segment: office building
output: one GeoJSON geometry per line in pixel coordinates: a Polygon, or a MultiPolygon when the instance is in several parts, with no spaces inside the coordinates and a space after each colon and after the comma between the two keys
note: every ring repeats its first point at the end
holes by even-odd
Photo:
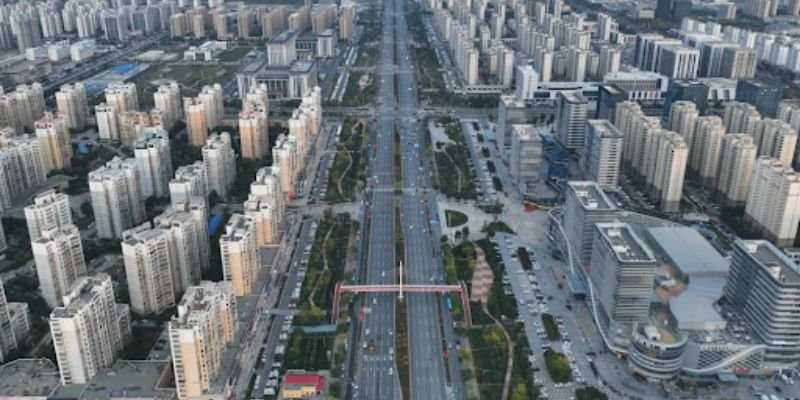
{"type": "Polygon", "coordinates": [[[102,166],[88,174],[89,187],[96,224],[98,237],[111,239],[121,237],[123,231],[142,222],[146,217],[143,197],[141,192],[140,173],[135,159],[122,159],[116,157],[102,166]]]}
{"type": "Polygon", "coordinates": [[[175,170],[175,176],[169,183],[170,197],[171,203],[174,207],[178,203],[189,201],[194,197],[207,198],[209,194],[205,165],[202,161],[196,161],[195,163],[179,167],[175,170]]]}
{"type": "Polygon", "coordinates": [[[751,136],[743,133],[735,134],[731,133],[723,136],[722,143],[722,151],[716,186],[718,197],[722,203],[728,207],[735,208],[744,207],[747,200],[758,150],[751,136]]]}
{"type": "Polygon", "coordinates": [[[647,321],[649,314],[657,261],[649,247],[645,244],[628,224],[617,222],[595,224],[589,279],[593,289],[600,327],[613,342],[625,347],[630,339],[631,330],[634,323],[647,321]]]}
{"type": "Polygon", "coordinates": [[[178,315],[170,320],[168,327],[175,383],[179,399],[202,398],[209,390],[214,379],[222,373],[222,359],[228,343],[234,342],[239,323],[235,297],[230,282],[217,282],[203,281],[199,285],[188,288],[178,305],[178,315]]]}
{"type": "Polygon", "coordinates": [[[752,79],[755,75],[758,62],[756,51],[754,49],[743,47],[727,47],[723,49],[722,59],[720,65],[720,76],[724,78],[737,80],[742,79],[752,79]]]}
{"type": "Polygon", "coordinates": [[[756,161],[745,210],[745,219],[751,223],[753,228],[779,247],[789,247],[794,245],[800,219],[800,174],[785,166],[780,160],[766,156],[761,156],[756,161]]]}
{"type": "Polygon", "coordinates": [[[800,273],[797,265],[773,244],[762,240],[740,240],[735,242],[729,272],[724,289],[725,298],[747,325],[752,336],[766,345],[763,363],[766,368],[774,370],[795,368],[800,360],[800,344],[797,340],[797,334],[800,330],[800,315],[796,314],[797,297],[800,292],[800,273]]]}
{"type": "Polygon", "coordinates": [[[173,281],[171,259],[169,251],[169,235],[167,231],[160,229],[153,229],[149,221],[141,225],[123,232],[121,247],[130,299],[131,310],[140,315],[159,314],[175,305],[175,299],[176,291],[173,285],[173,281]]]}
{"type": "Polygon", "coordinates": [[[229,220],[224,233],[220,239],[220,252],[222,259],[223,276],[225,281],[230,281],[236,296],[243,296],[251,294],[253,289],[253,284],[257,277],[260,267],[260,260],[258,248],[255,221],[250,217],[239,214],[233,214],[229,220]]]}
{"type": "Polygon", "coordinates": [[[134,155],[140,175],[141,193],[144,198],[154,197],[165,198],[169,195],[169,182],[173,174],[168,133],[163,128],[145,128],[144,135],[134,146],[134,155]]]}
{"type": "Polygon", "coordinates": [[[764,116],[771,117],[775,117],[781,100],[783,96],[783,86],[781,85],[758,80],[739,80],[736,89],[736,100],[754,105],[759,112],[764,116]]]}
{"type": "Polygon", "coordinates": [[[44,231],[39,238],[31,242],[31,246],[42,295],[49,307],[54,308],[62,305],[62,297],[69,291],[72,284],[80,277],[86,274],[86,269],[80,235],[78,228],[70,223],[59,227],[44,231]]]}
{"type": "Polygon", "coordinates": [[[569,243],[569,248],[573,259],[585,268],[589,267],[592,254],[593,239],[595,232],[594,225],[598,223],[611,222],[616,220],[617,207],[615,202],[611,200],[596,182],[586,181],[571,181],[567,183],[566,199],[564,207],[563,227],[569,243]]]}
{"type": "Polygon", "coordinates": [[[81,130],[85,128],[89,112],[85,89],[83,83],[63,84],[55,95],[56,102],[58,113],[64,115],[67,119],[68,128],[76,130],[81,130]]]}
{"type": "Polygon", "coordinates": [[[93,276],[81,278],[73,284],[68,292],[64,294],[63,301],[64,305],[54,309],[50,315],[50,327],[62,385],[88,384],[101,370],[112,366],[117,356],[130,336],[130,313],[127,305],[115,304],[114,290],[110,276],[104,273],[99,273],[93,276]]]}
{"type": "Polygon", "coordinates": [[[512,125],[512,140],[509,160],[510,176],[515,183],[519,191],[524,195],[531,195],[535,193],[538,185],[543,183],[541,168],[543,160],[543,147],[541,138],[532,125],[527,125],[520,124],[516,125],[512,125]]]}
{"type": "Polygon", "coordinates": [[[690,101],[694,103],[701,115],[704,114],[708,106],[709,87],[697,81],[689,81],[669,80],[666,94],[664,98],[664,105],[665,115],[669,115],[669,111],[672,104],[677,101],[690,101]]]}
{"type": "Polygon", "coordinates": [[[44,168],[46,173],[56,170],[61,170],[71,168],[71,159],[73,154],[72,147],[67,120],[63,114],[54,115],[47,112],[43,118],[34,122],[35,134],[39,142],[44,168]]]}
{"type": "Polygon", "coordinates": [[[700,56],[699,50],[683,45],[670,45],[663,48],[660,55],[660,63],[658,67],[657,72],[672,79],[681,80],[689,80],[697,78],[699,66],[700,56]]]}
{"type": "Polygon", "coordinates": [[[42,232],[68,225],[73,223],[68,195],[57,192],[52,189],[47,189],[35,195],[31,202],[24,209],[25,216],[29,234],[29,238],[32,242],[42,236],[42,232]]]}
{"type": "Polygon", "coordinates": [[[183,114],[182,105],[182,100],[180,94],[180,87],[177,83],[173,82],[168,84],[159,85],[158,89],[153,94],[155,108],[156,108],[164,112],[163,126],[166,130],[170,130],[183,114]]]}
{"type": "Polygon", "coordinates": [[[581,166],[583,177],[587,180],[597,182],[603,190],[617,190],[622,156],[624,136],[620,130],[607,120],[587,120],[586,133],[586,142],[581,160],[581,166]]]}
{"type": "Polygon", "coordinates": [[[751,17],[765,21],[768,21],[777,14],[778,0],[746,0],[743,4],[742,13],[751,17]]]}
{"type": "Polygon", "coordinates": [[[203,162],[205,169],[209,192],[214,192],[223,199],[227,197],[236,177],[236,161],[231,138],[227,131],[219,134],[211,134],[202,150],[203,162]]]}
{"type": "Polygon", "coordinates": [[[556,117],[556,141],[567,150],[575,152],[583,148],[585,136],[588,102],[586,98],[579,94],[573,93],[559,93],[558,107],[556,117]]]}

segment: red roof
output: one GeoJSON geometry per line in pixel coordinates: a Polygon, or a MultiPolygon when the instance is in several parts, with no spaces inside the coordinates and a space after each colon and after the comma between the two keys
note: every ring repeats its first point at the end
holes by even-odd
{"type": "Polygon", "coordinates": [[[312,386],[315,386],[317,393],[324,391],[325,385],[325,380],[324,376],[319,375],[315,374],[303,374],[289,373],[284,376],[284,385],[312,386]]]}

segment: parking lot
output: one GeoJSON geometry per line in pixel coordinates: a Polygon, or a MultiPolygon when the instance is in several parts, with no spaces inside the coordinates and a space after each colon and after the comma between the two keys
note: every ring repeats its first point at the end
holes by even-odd
{"type": "Polygon", "coordinates": [[[475,119],[461,119],[460,122],[464,136],[469,148],[470,158],[470,165],[474,172],[475,178],[474,182],[478,196],[478,203],[487,204],[499,201],[501,193],[494,189],[493,178],[496,174],[489,171],[488,162],[492,161],[496,168],[498,163],[492,160],[491,156],[487,158],[481,154],[484,147],[488,153],[490,145],[484,134],[479,121],[475,119]],[[478,137],[479,134],[483,136],[483,144],[478,137]]]}

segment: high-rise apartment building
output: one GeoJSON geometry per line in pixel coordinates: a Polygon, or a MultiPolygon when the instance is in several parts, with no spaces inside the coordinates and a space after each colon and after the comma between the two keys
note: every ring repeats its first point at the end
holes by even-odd
{"type": "Polygon", "coordinates": [[[104,103],[95,106],[95,116],[98,129],[98,135],[100,139],[115,141],[120,139],[119,124],[120,126],[120,115],[117,109],[104,103]]]}
{"type": "Polygon", "coordinates": [[[80,277],[86,274],[86,269],[80,235],[78,228],[72,224],[68,224],[42,232],[39,238],[31,242],[32,250],[42,294],[49,307],[54,308],[62,305],[62,297],[69,291],[72,284],[80,277]]]}
{"type": "Polygon", "coordinates": [[[664,130],[659,130],[652,134],[651,138],[647,138],[645,153],[645,176],[648,189],[653,199],[657,201],[663,212],[679,212],[685,172],[688,159],[688,147],[680,134],[664,130]]]}
{"type": "Polygon", "coordinates": [[[42,232],[68,225],[73,223],[68,195],[57,192],[52,189],[47,189],[35,195],[31,202],[24,209],[30,240],[34,241],[42,236],[42,232]]]}
{"type": "Polygon", "coordinates": [[[763,156],[756,160],[755,166],[745,209],[745,218],[750,221],[755,229],[759,231],[768,239],[780,247],[793,246],[800,221],[800,174],[789,168],[785,167],[781,161],[771,157],[763,156]]]}
{"type": "Polygon", "coordinates": [[[300,167],[299,155],[296,141],[294,137],[290,136],[280,135],[277,139],[272,151],[273,159],[273,165],[278,167],[279,174],[281,182],[281,187],[284,192],[285,198],[290,198],[295,192],[295,180],[300,167]]]}
{"type": "Polygon", "coordinates": [[[205,168],[209,192],[214,191],[222,198],[227,198],[229,192],[234,182],[236,175],[236,166],[235,155],[232,145],[232,141],[230,135],[226,132],[218,134],[211,134],[202,150],[203,162],[205,168]]]}
{"type": "Polygon", "coordinates": [[[780,370],[795,367],[800,359],[800,342],[796,339],[800,328],[800,315],[796,314],[797,297],[800,290],[800,275],[797,264],[782,251],[769,242],[762,240],[739,240],[734,245],[732,258],[724,289],[725,298],[746,324],[752,337],[766,345],[763,362],[766,369],[780,370]]]}
{"type": "Polygon", "coordinates": [[[556,133],[555,138],[562,146],[571,151],[577,151],[583,148],[585,136],[588,102],[586,98],[579,94],[573,93],[564,93],[559,94],[558,107],[556,118],[556,133]]]}
{"type": "Polygon", "coordinates": [[[723,120],[727,133],[744,133],[754,137],[758,126],[761,120],[761,115],[753,105],[741,102],[728,102],[725,106],[724,116],[723,120]]]}
{"type": "Polygon", "coordinates": [[[190,286],[200,281],[201,271],[207,270],[209,265],[208,255],[210,250],[208,246],[209,242],[207,231],[207,208],[205,200],[196,197],[191,200],[169,208],[159,216],[154,219],[154,227],[165,231],[168,235],[169,250],[173,284],[174,289],[176,293],[182,293],[190,286]]]}
{"type": "Polygon", "coordinates": [[[178,315],[172,318],[168,327],[176,387],[179,399],[200,398],[210,389],[212,381],[221,371],[223,356],[227,344],[233,342],[239,325],[236,303],[236,297],[230,282],[215,282],[203,281],[197,286],[190,287],[178,304],[178,315]]]}
{"type": "Polygon", "coordinates": [[[267,111],[262,105],[254,105],[251,109],[243,111],[239,114],[239,129],[241,141],[242,158],[253,159],[260,159],[266,157],[269,153],[269,137],[267,111]]]}
{"type": "Polygon", "coordinates": [[[715,116],[704,116],[697,119],[694,141],[689,148],[689,168],[695,178],[705,187],[713,187],[719,175],[719,169],[722,152],[722,144],[725,133],[725,128],[721,119],[715,116]]]}
{"type": "Polygon", "coordinates": [[[0,187],[0,209],[11,208],[13,200],[24,194],[27,190],[45,185],[46,179],[45,167],[40,145],[38,139],[30,135],[23,135],[7,138],[0,138],[0,182],[4,183],[0,187]]]}
{"type": "Polygon", "coordinates": [[[122,232],[142,222],[146,217],[143,197],[141,191],[141,178],[135,159],[122,159],[115,157],[105,165],[89,173],[89,187],[96,224],[98,237],[103,238],[121,238],[122,232]]]}
{"type": "Polygon", "coordinates": [[[737,208],[744,207],[748,196],[758,149],[750,135],[741,133],[723,135],[722,151],[716,186],[716,190],[722,203],[729,207],[737,208]]]}
{"type": "Polygon", "coordinates": [[[56,102],[58,113],[64,115],[67,119],[67,124],[70,129],[80,130],[85,128],[89,112],[85,89],[83,83],[63,84],[55,95],[56,102]]]}
{"type": "Polygon", "coordinates": [[[586,141],[581,159],[581,169],[585,179],[596,182],[605,190],[617,190],[624,142],[624,137],[617,127],[607,120],[587,120],[586,135],[586,141]]]}
{"type": "Polygon", "coordinates": [[[169,249],[169,235],[167,231],[159,229],[153,229],[149,221],[141,225],[123,232],[121,245],[130,299],[131,310],[141,315],[158,314],[175,305],[175,299],[176,291],[173,285],[172,267],[169,249]]]}
{"type": "Polygon", "coordinates": [[[262,167],[256,173],[255,179],[250,186],[250,194],[254,196],[262,197],[262,196],[276,199],[277,208],[279,215],[283,216],[285,212],[284,192],[281,187],[280,172],[278,167],[274,166],[262,167]]]}
{"type": "Polygon", "coordinates": [[[690,146],[694,143],[694,139],[697,120],[701,114],[694,103],[690,101],[676,101],[671,104],[668,116],[666,129],[676,132],[682,135],[686,143],[690,146]]]}
{"type": "Polygon", "coordinates": [[[144,132],[144,137],[137,142],[134,147],[134,156],[140,173],[141,193],[144,198],[154,197],[163,198],[169,196],[169,183],[173,173],[170,150],[169,135],[163,128],[145,128],[144,132]]]}
{"type": "Polygon", "coordinates": [[[54,115],[47,112],[43,118],[35,122],[35,134],[39,142],[46,173],[56,170],[61,170],[71,167],[71,159],[73,154],[71,141],[66,117],[62,114],[54,115]]]}
{"type": "Polygon", "coordinates": [[[343,40],[350,40],[353,34],[356,11],[354,5],[349,5],[340,7],[339,24],[339,38],[343,40]]]}
{"type": "Polygon", "coordinates": [[[190,144],[197,147],[204,145],[208,136],[209,127],[207,119],[206,107],[204,103],[197,98],[192,98],[184,97],[184,102],[183,106],[185,114],[186,126],[188,136],[190,144]]]}
{"type": "Polygon", "coordinates": [[[260,259],[258,251],[256,225],[254,220],[250,217],[239,214],[233,214],[230,219],[220,240],[220,249],[224,280],[231,282],[236,296],[244,296],[251,293],[260,267],[260,259]]]}
{"type": "Polygon", "coordinates": [[[605,75],[618,72],[620,67],[622,54],[620,49],[607,45],[601,47],[599,57],[599,62],[597,76],[598,80],[602,81],[605,75]]]}
{"type": "Polygon", "coordinates": [[[112,82],[105,90],[105,102],[108,106],[113,107],[121,114],[125,112],[134,112],[139,110],[137,90],[135,83],[112,82]]]}
{"type": "Polygon", "coordinates": [[[788,123],[778,120],[768,118],[760,121],[756,128],[754,136],[754,142],[758,147],[760,156],[768,156],[778,159],[785,167],[790,167],[794,158],[795,150],[797,143],[797,137],[798,133],[788,123]]]}
{"type": "MultiPolygon", "coordinates": [[[[8,303],[6,296],[4,286],[2,281],[0,281],[0,362],[6,362],[8,358],[14,350],[18,349],[19,344],[25,337],[21,335],[26,332],[21,332],[14,322],[15,317],[14,312],[27,312],[24,310],[17,310],[19,304],[23,304],[27,307],[27,303],[8,303]]],[[[27,314],[20,317],[28,318],[27,314]]]]}
{"type": "Polygon", "coordinates": [[[208,185],[208,181],[204,164],[202,161],[196,161],[195,163],[179,167],[175,172],[175,176],[169,183],[169,187],[171,203],[174,207],[178,203],[188,201],[195,197],[206,199],[209,194],[208,185]]]}
{"type": "Polygon", "coordinates": [[[208,129],[212,130],[221,124],[224,114],[222,85],[218,84],[208,85],[203,87],[197,98],[200,102],[204,104],[204,109],[206,116],[206,122],[208,129]]]}
{"type": "Polygon", "coordinates": [[[163,124],[165,129],[168,130],[172,128],[176,122],[180,119],[183,114],[182,105],[182,100],[180,94],[180,87],[177,83],[173,82],[168,84],[160,85],[157,90],[153,95],[155,108],[163,111],[164,113],[163,124]]]}
{"type": "Polygon", "coordinates": [[[50,315],[50,327],[62,384],[66,385],[77,384],[86,384],[104,368],[112,367],[118,353],[130,336],[130,312],[127,305],[115,304],[114,291],[110,276],[103,272],[90,277],[83,277],[74,283],[71,288],[63,297],[63,306],[54,309],[50,315]]]}

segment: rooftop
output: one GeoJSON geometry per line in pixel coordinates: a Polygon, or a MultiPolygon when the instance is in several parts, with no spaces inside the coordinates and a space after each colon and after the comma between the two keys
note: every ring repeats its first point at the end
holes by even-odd
{"type": "Polygon", "coordinates": [[[610,245],[619,261],[624,262],[654,262],[656,261],[650,249],[641,240],[635,233],[628,224],[616,222],[610,223],[599,223],[595,225],[598,230],[606,242],[610,245]]]}
{"type": "Polygon", "coordinates": [[[60,376],[57,367],[48,359],[19,359],[0,366],[0,398],[10,398],[28,396],[40,396],[43,398],[49,396],[55,390],[59,383],[60,376]]]}
{"type": "Polygon", "coordinates": [[[569,181],[568,185],[574,195],[581,202],[583,209],[602,210],[606,210],[613,211],[617,210],[616,204],[611,200],[597,183],[593,181],[569,181]]]}
{"type": "Polygon", "coordinates": [[[784,284],[791,285],[800,285],[800,273],[798,265],[791,260],[786,254],[769,242],[764,240],[740,240],[735,244],[745,250],[751,257],[765,268],[769,269],[770,273],[774,279],[779,280],[784,284]]]}
{"type": "Polygon", "coordinates": [[[603,119],[591,119],[587,120],[587,124],[596,132],[602,137],[617,137],[622,138],[623,135],[616,126],[613,125],[609,120],[603,119]]]}

